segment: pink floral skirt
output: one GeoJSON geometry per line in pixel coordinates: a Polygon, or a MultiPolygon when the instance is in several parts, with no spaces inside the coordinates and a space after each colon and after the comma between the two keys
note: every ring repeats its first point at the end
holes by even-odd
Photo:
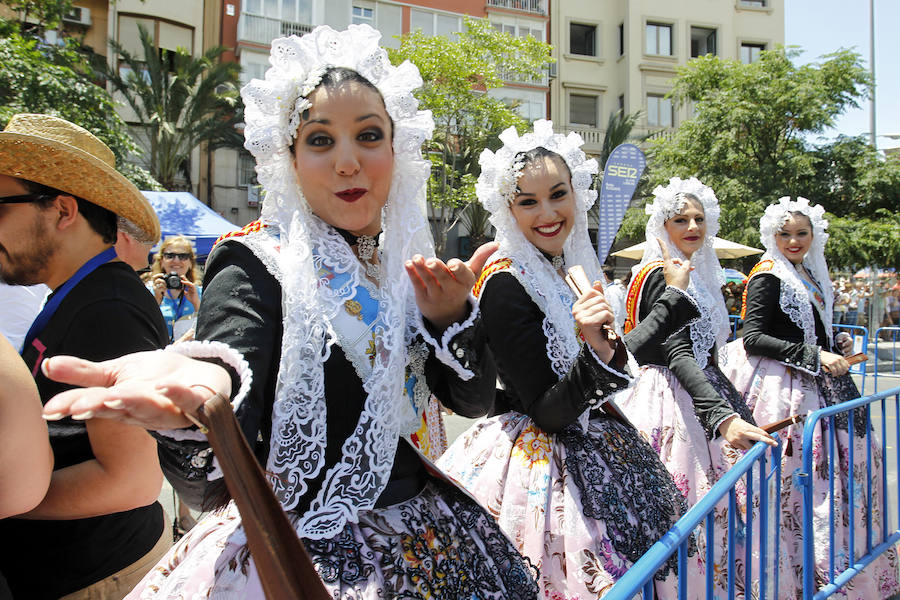
{"type": "MultiPolygon", "coordinates": [[[[835,568],[838,573],[848,565],[849,531],[849,445],[853,443],[854,455],[856,558],[865,553],[866,526],[864,520],[867,484],[865,431],[868,426],[864,411],[856,410],[853,435],[849,434],[846,414],[835,419],[835,446],[836,462],[834,498],[830,498],[828,459],[828,420],[819,421],[813,437],[813,468],[812,479],[816,570],[815,579],[817,589],[826,583],[830,565],[828,542],[830,515],[829,505],[833,503],[835,514],[835,568]]],[[[824,407],[859,397],[858,390],[848,374],[837,379],[825,374],[813,376],[764,357],[746,355],[741,339],[728,344],[720,356],[720,366],[744,396],[758,423],[765,425],[796,415],[805,415],[824,407]]],[[[802,467],[802,445],[803,423],[779,431],[785,450],[782,461],[781,536],[782,567],[779,574],[779,596],[786,598],[800,598],[802,589],[802,490],[794,481],[794,473],[802,467]]],[[[897,550],[891,549],[867,567],[834,596],[843,598],[858,599],[886,598],[899,592],[897,550]]],[[[883,499],[882,474],[884,466],[880,444],[872,433],[873,528],[876,540],[880,538],[883,499]]]]}
{"type": "MultiPolygon", "coordinates": [[[[518,553],[487,512],[449,483],[431,479],[416,497],[392,506],[361,512],[358,523],[347,525],[341,533],[331,539],[303,541],[321,579],[331,596],[343,600],[431,599],[454,600],[465,598],[504,600],[512,598],[538,599],[534,569],[518,553]]],[[[129,599],[183,599],[206,598],[244,600],[265,598],[235,503],[231,502],[205,518],[183,537],[129,595],[129,599]]]]}
{"type": "MultiPolygon", "coordinates": [[[[594,599],[604,595],[638,558],[669,529],[685,510],[684,499],[653,452],[633,428],[599,412],[593,413],[585,431],[577,423],[554,435],[543,432],[525,415],[513,412],[481,420],[454,442],[437,464],[465,486],[497,520],[519,551],[540,569],[538,583],[545,599],[594,599]]],[[[657,579],[674,580],[674,559],[657,573],[657,579]]]]}
{"type": "MultiPolygon", "coordinates": [[[[691,507],[696,504],[711,488],[743,455],[743,451],[734,448],[720,436],[709,440],[694,410],[692,398],[669,369],[651,365],[640,367],[635,385],[617,398],[617,403],[645,439],[656,452],[691,507]]],[[[715,598],[727,598],[728,558],[727,554],[728,502],[727,496],[715,507],[712,540],[708,541],[705,522],[696,530],[698,553],[688,560],[688,598],[705,598],[706,556],[707,543],[713,543],[713,577],[715,598]]],[[[745,595],[745,550],[741,535],[736,535],[735,565],[733,574],[736,596],[742,599],[745,595]]],[[[716,368],[707,368],[704,372],[718,391],[733,404],[741,400],[716,368]]],[[[736,486],[736,503],[740,510],[735,517],[736,531],[742,531],[746,516],[746,488],[742,481],[736,486]]],[[[759,516],[754,513],[754,547],[758,548],[759,530],[759,516]]],[[[675,597],[675,587],[664,591],[661,597],[675,597]]]]}

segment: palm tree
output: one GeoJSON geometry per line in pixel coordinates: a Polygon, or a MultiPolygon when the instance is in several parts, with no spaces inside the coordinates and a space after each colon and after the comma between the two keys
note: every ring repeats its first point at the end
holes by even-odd
{"type": "Polygon", "coordinates": [[[602,147],[598,160],[601,172],[602,172],[610,155],[615,148],[623,143],[627,142],[635,125],[640,117],[642,111],[639,110],[629,114],[625,114],[621,109],[615,113],[611,113],[609,117],[602,147]]]}
{"type": "Polygon", "coordinates": [[[200,57],[195,58],[182,48],[173,51],[157,49],[146,29],[140,25],[139,30],[143,56],[139,57],[131,54],[115,41],[110,41],[110,46],[119,56],[119,71],[104,65],[101,73],[109,82],[115,92],[119,92],[134,112],[142,126],[150,162],[149,168],[152,175],[168,190],[175,189],[175,180],[180,171],[189,173],[191,151],[204,142],[210,152],[221,147],[240,147],[243,139],[236,127],[244,118],[238,90],[239,64],[219,60],[227,48],[223,46],[211,48],[200,57]]]}

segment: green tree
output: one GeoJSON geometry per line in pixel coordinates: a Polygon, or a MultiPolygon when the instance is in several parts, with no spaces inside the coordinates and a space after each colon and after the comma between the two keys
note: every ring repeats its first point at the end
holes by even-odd
{"type": "Polygon", "coordinates": [[[424,149],[432,163],[432,174],[427,187],[428,198],[433,210],[432,226],[438,255],[444,254],[447,234],[462,215],[474,227],[485,222],[484,215],[475,204],[474,183],[479,173],[478,158],[484,148],[498,146],[497,135],[506,127],[515,126],[521,131],[529,125],[515,111],[515,107],[485,92],[503,86],[504,80],[540,81],[550,60],[548,45],[529,37],[516,37],[494,30],[486,20],[466,19],[464,31],[454,34],[452,38],[441,36],[428,36],[418,31],[403,35],[399,49],[390,50],[391,59],[395,64],[407,59],[418,66],[425,84],[417,94],[421,108],[431,110],[435,121],[435,133],[424,149]]]}
{"type": "Polygon", "coordinates": [[[181,48],[174,51],[158,50],[145,28],[139,27],[142,56],[133,55],[113,40],[109,45],[119,56],[120,72],[104,66],[103,73],[115,91],[121,93],[143,127],[144,146],[149,156],[150,172],[166,189],[173,190],[178,173],[189,173],[190,156],[193,149],[202,143],[211,151],[221,147],[241,147],[243,139],[235,126],[244,119],[238,89],[239,65],[221,61],[221,56],[227,49],[223,46],[211,48],[197,59],[181,48]]]}
{"type": "Polygon", "coordinates": [[[127,162],[128,157],[140,153],[139,149],[128,134],[126,125],[116,112],[114,101],[108,92],[89,77],[90,69],[84,56],[79,53],[70,42],[61,46],[44,44],[34,37],[21,35],[16,22],[0,22],[3,32],[0,36],[0,126],[4,126],[13,114],[25,112],[50,114],[73,122],[92,132],[111,148],[116,158],[117,168],[141,189],[162,189],[147,171],[127,162]]]}
{"type": "MultiPolygon", "coordinates": [[[[858,249],[838,247],[842,245],[859,245],[859,237],[843,235],[862,224],[873,244],[866,252],[866,260],[886,265],[892,252],[890,241],[879,237],[883,224],[895,228],[895,220],[886,221],[879,208],[896,209],[899,177],[896,160],[884,160],[853,137],[816,147],[806,140],[832,126],[838,116],[867,97],[870,80],[858,54],[843,49],[804,66],[795,64],[799,50],[781,48],[761,53],[759,61],[747,65],[713,56],[697,58],[680,68],[670,95],[677,105],[691,104],[694,113],[669,140],[659,139],[651,148],[651,185],[663,183],[673,176],[696,176],[714,188],[722,206],[721,236],[743,243],[758,246],[758,221],[766,206],[781,196],[804,196],[821,203],[838,217],[854,218],[852,223],[835,218],[836,230],[828,246],[836,267],[864,259],[858,249]]],[[[633,212],[627,220],[633,228],[644,219],[633,212]]]]}

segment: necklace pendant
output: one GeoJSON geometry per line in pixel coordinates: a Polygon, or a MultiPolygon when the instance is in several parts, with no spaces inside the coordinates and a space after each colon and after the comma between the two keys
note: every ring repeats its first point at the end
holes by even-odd
{"type": "Polygon", "coordinates": [[[360,260],[367,263],[372,259],[377,245],[374,237],[369,235],[363,235],[358,237],[357,242],[357,252],[360,260]]]}

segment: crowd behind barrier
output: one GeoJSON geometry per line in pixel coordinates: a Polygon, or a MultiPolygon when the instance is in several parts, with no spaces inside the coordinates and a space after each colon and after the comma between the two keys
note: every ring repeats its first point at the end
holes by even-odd
{"type": "MultiPolygon", "coordinates": [[[[729,504],[727,586],[730,599],[735,597],[734,562],[739,546],[743,546],[745,589],[754,590],[760,600],[779,598],[777,571],[781,549],[779,535],[773,535],[780,527],[781,465],[781,445],[774,447],[758,441],[672,528],[636,562],[603,598],[607,600],[627,600],[642,592],[645,599],[654,598],[653,588],[654,574],[674,553],[678,553],[679,578],[678,583],[678,599],[686,599],[689,588],[695,596],[698,585],[704,585],[706,598],[713,598],[713,579],[716,569],[707,567],[704,582],[688,581],[686,577],[689,544],[692,534],[705,522],[708,540],[714,536],[714,508],[727,497],[729,504]],[[742,480],[746,484],[746,494],[743,503],[738,504],[737,487],[742,480]],[[753,522],[753,502],[758,502],[760,523],[753,522]],[[765,544],[759,544],[760,532],[767,532],[762,538],[765,544]]],[[[713,553],[715,544],[708,544],[704,559],[706,566],[715,564],[713,553]]]]}
{"type": "Polygon", "coordinates": [[[887,375],[890,376],[897,376],[900,372],[898,372],[898,365],[897,346],[900,341],[900,326],[879,327],[875,333],[874,353],[875,357],[874,363],[875,391],[877,394],[879,385],[879,377],[887,375]],[[883,366],[881,364],[883,357],[882,351],[890,356],[889,360],[884,360],[887,364],[883,366]]]}

